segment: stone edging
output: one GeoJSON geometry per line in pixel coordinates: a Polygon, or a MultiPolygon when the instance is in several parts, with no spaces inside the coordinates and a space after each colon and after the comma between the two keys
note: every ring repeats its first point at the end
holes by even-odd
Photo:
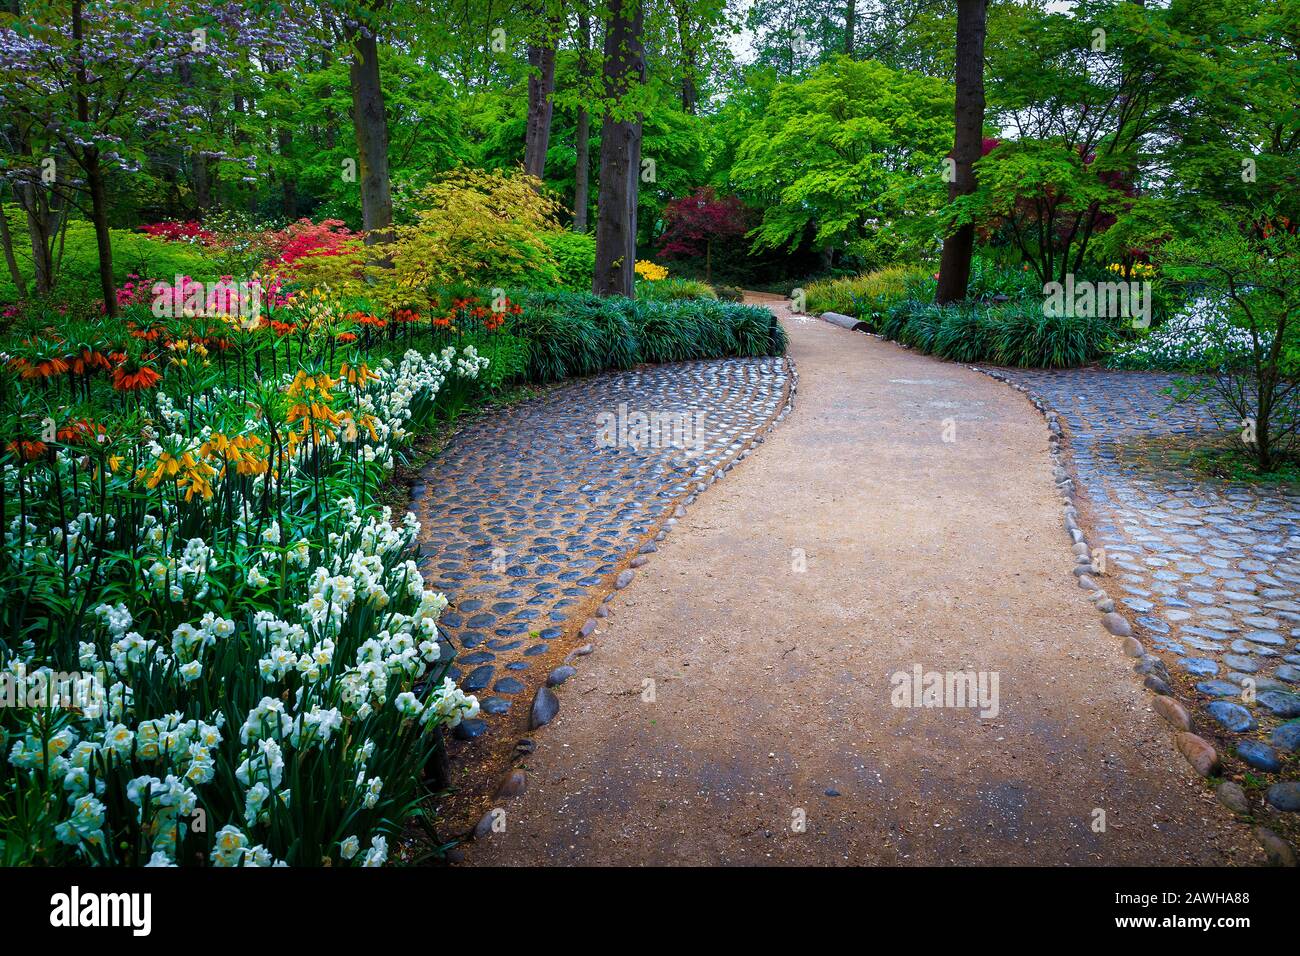
{"type": "MultiPolygon", "coordinates": [[[[1047,423],[1054,480],[1063,504],[1065,530],[1070,535],[1074,560],[1073,573],[1080,588],[1090,592],[1089,599],[1101,615],[1101,624],[1111,634],[1122,639],[1121,649],[1125,655],[1136,659],[1135,672],[1144,677],[1143,686],[1153,693],[1152,707],[1175,731],[1174,744],[1199,776],[1211,779],[1221,770],[1219,757],[1214,745],[1192,732],[1191,716],[1185,705],[1175,697],[1167,667],[1160,657],[1147,653],[1141,642],[1134,636],[1130,622],[1118,611],[1114,601],[1092,575],[1103,573],[1078,522],[1078,510],[1075,504],[1077,472],[1073,467],[1058,413],[1036,394],[999,371],[974,365],[968,367],[1008,386],[1023,394],[1044,417],[1047,423]]],[[[1253,831],[1272,864],[1293,867],[1297,865],[1296,854],[1290,844],[1270,829],[1258,825],[1253,831]]],[[[1218,782],[1215,792],[1220,802],[1239,817],[1252,813],[1249,801],[1242,787],[1233,781],[1218,782]]]]}
{"type": "MultiPolygon", "coordinates": [[[[784,362],[787,376],[785,403],[727,462],[708,474],[695,476],[695,484],[676,504],[672,512],[650,539],[635,551],[628,565],[613,578],[612,588],[604,597],[591,618],[587,618],[575,634],[579,639],[587,639],[596,629],[600,619],[608,615],[606,604],[620,591],[631,583],[638,568],[649,562],[649,555],[657,551],[657,546],[687,513],[687,509],[706,488],[722,478],[756,449],[793,409],[799,378],[798,369],[789,355],[779,358],[784,362]]],[[[577,673],[573,661],[594,651],[592,644],[586,642],[565,656],[563,664],[553,669],[535,693],[529,712],[528,730],[536,729],[550,722],[559,713],[560,701],[553,689],[577,673]]],[[[527,787],[527,775],[523,769],[515,768],[505,774],[494,793],[498,801],[521,795],[527,787]]],[[[492,835],[497,811],[495,807],[486,812],[473,828],[472,836],[476,840],[492,835]]],[[[528,756],[536,751],[533,740],[522,740],[516,745],[515,756],[528,756]]]]}

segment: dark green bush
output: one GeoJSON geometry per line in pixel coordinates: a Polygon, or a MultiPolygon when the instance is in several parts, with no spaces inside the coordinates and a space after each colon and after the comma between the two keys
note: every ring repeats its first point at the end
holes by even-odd
{"type": "Polygon", "coordinates": [[[1105,350],[1115,331],[1109,322],[1097,317],[1044,316],[1041,300],[1024,299],[1003,303],[964,303],[940,307],[926,300],[908,299],[897,303],[880,326],[880,335],[921,351],[957,362],[1045,368],[1075,367],[1096,359],[1105,350]]]}
{"type": "Polygon", "coordinates": [[[573,375],[589,375],[604,368],[603,336],[599,327],[587,317],[556,305],[538,304],[525,307],[521,314],[513,317],[509,327],[511,333],[527,340],[529,344],[527,379],[534,382],[549,382],[573,375]]]}
{"type": "Polygon", "coordinates": [[[524,306],[522,314],[511,319],[510,331],[530,342],[529,379],[546,382],[568,375],[584,375],[607,369],[623,369],[642,362],[674,362],[734,356],[756,356],[785,353],[787,335],[769,310],[711,299],[631,300],[620,297],[601,298],[590,294],[549,291],[516,293],[510,297],[524,306]]]}
{"type": "Polygon", "coordinates": [[[541,292],[523,292],[511,297],[523,304],[525,310],[540,308],[559,310],[588,322],[596,329],[599,337],[599,348],[606,358],[597,370],[608,368],[617,369],[629,368],[637,362],[637,341],[633,329],[634,303],[624,298],[602,298],[590,293],[555,291],[541,292]]]}

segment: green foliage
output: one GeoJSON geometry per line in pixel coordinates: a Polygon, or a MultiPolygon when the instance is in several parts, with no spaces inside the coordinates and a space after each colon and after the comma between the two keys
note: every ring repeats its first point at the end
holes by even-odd
{"type": "MultiPolygon", "coordinates": [[[[528,328],[532,311],[554,312],[590,330],[596,358],[590,359],[584,354],[576,355],[570,362],[552,363],[553,368],[563,364],[567,374],[590,374],[607,369],[627,369],[638,361],[637,342],[633,334],[632,320],[636,305],[620,297],[602,298],[589,293],[548,292],[544,293],[523,294],[523,327],[528,328]]],[[[543,335],[528,334],[528,338],[533,341],[535,361],[545,364],[537,355],[552,350],[552,344],[543,335]]],[[[587,333],[569,331],[564,335],[585,341],[587,333]]],[[[540,381],[551,380],[543,376],[540,381]]]]}
{"type": "Polygon", "coordinates": [[[595,255],[595,239],[593,235],[565,230],[557,230],[543,234],[542,239],[559,272],[559,287],[565,290],[576,292],[590,292],[593,282],[595,255]]]}
{"type": "Polygon", "coordinates": [[[718,293],[712,285],[701,280],[686,278],[669,278],[656,281],[639,281],[636,285],[636,293],[638,300],[658,301],[669,301],[679,299],[701,298],[718,299],[718,293]]]}
{"type": "Polygon", "coordinates": [[[900,264],[886,267],[864,275],[815,281],[806,287],[807,311],[815,314],[831,311],[856,317],[864,321],[877,321],[887,314],[892,305],[907,294],[909,282],[923,281],[931,275],[929,267],[900,264]]]}
{"type": "Polygon", "coordinates": [[[777,86],[766,112],[740,146],[730,178],[740,196],[764,211],[761,224],[752,232],[755,248],[797,247],[811,230],[815,246],[845,244],[850,254],[869,260],[869,265],[883,253],[896,254],[904,240],[879,236],[879,230],[903,215],[902,195],[924,177],[939,183],[940,160],[952,144],[952,90],[942,81],[903,71],[895,71],[873,61],[855,61],[840,57],[818,68],[806,81],[777,86]]]}
{"type": "Polygon", "coordinates": [[[433,287],[470,283],[481,286],[507,286],[526,282],[536,287],[551,287],[560,283],[560,271],[543,236],[558,229],[559,204],[541,194],[538,181],[521,173],[486,172],[466,167],[441,176],[420,193],[419,207],[413,211],[414,223],[395,227],[393,241],[382,248],[392,258],[393,268],[373,270],[379,284],[374,292],[387,306],[400,307],[433,287]]]}
{"type": "MultiPolygon", "coordinates": [[[[134,274],[144,279],[160,279],[171,283],[177,275],[187,275],[204,281],[219,278],[217,267],[203,247],[186,243],[164,241],[126,230],[110,230],[114,259],[114,278],[118,285],[124,283],[129,275],[134,274]]],[[[93,226],[85,220],[72,220],[67,225],[55,290],[60,300],[89,301],[103,299],[100,291],[98,250],[93,226]]],[[[26,223],[17,207],[6,206],[11,231],[15,236],[15,258],[30,290],[33,275],[30,245],[16,240],[25,235],[26,223]]],[[[0,267],[0,302],[16,302],[17,291],[6,269],[0,267]]]]}
{"type": "Polygon", "coordinates": [[[629,368],[641,362],[672,362],[725,357],[784,354],[786,335],[769,310],[704,298],[657,301],[558,292],[522,293],[523,311],[509,320],[510,332],[529,341],[528,381],[546,382],[573,375],[588,375],[607,369],[629,368]]]}
{"type": "Polygon", "coordinates": [[[1300,237],[1290,219],[1269,208],[1253,210],[1249,227],[1240,229],[1227,215],[1208,223],[1192,238],[1176,241],[1162,250],[1161,262],[1171,276],[1216,291],[1223,308],[1205,311],[1200,327],[1201,348],[1183,354],[1190,368],[1201,375],[1179,382],[1177,399],[1183,401],[1213,396],[1229,413],[1225,425],[1249,424],[1243,436],[1261,472],[1271,471],[1282,459],[1300,452],[1300,309],[1300,289],[1295,280],[1300,261],[1300,237]]]}
{"type": "Polygon", "coordinates": [[[1093,317],[1046,316],[1040,301],[1030,300],[996,304],[965,303],[940,307],[927,300],[904,299],[892,307],[879,329],[881,335],[912,348],[956,362],[1039,368],[1075,367],[1093,360],[1104,351],[1114,331],[1106,320],[1093,317]]]}

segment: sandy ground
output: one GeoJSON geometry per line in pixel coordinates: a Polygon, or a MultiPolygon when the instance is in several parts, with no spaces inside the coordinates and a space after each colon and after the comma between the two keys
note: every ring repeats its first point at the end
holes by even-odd
{"type": "Polygon", "coordinates": [[[779,299],[756,297],[783,316],[801,378],[794,411],[758,451],[705,493],[615,602],[573,678],[560,688],[561,715],[534,736],[524,795],[500,802],[505,828],[466,847],[468,864],[1213,864],[1261,862],[1262,853],[1181,759],[1132,668],[1072,580],[1069,546],[1051,479],[1045,424],[1023,396],[981,374],[787,312],[779,299]],[[977,709],[894,707],[890,676],[919,666],[925,671],[975,671],[998,675],[998,714],[984,718],[977,709]]]}

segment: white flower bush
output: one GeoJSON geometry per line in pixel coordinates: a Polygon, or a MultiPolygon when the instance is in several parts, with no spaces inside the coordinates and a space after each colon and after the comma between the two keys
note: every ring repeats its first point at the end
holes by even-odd
{"type": "Polygon", "coordinates": [[[479,703],[450,680],[436,625],[447,600],[426,588],[415,562],[418,521],[374,506],[372,497],[402,447],[430,421],[439,390],[449,378],[473,379],[488,362],[470,348],[427,356],[412,350],[371,370],[287,376],[275,389],[249,382],[154,396],[137,439],[83,450],[56,446],[47,462],[6,464],[0,492],[24,508],[5,529],[0,578],[6,633],[0,644],[0,677],[75,671],[91,676],[96,694],[72,707],[1,707],[0,864],[281,866],[285,865],[382,865],[390,859],[390,844],[427,794],[421,776],[437,742],[434,730],[477,715],[479,703]]]}
{"type": "Polygon", "coordinates": [[[1115,368],[1145,370],[1177,370],[1201,366],[1208,360],[1221,355],[1238,356],[1251,354],[1253,346],[1249,330],[1231,323],[1224,301],[1203,297],[1191,301],[1162,325],[1127,348],[1117,352],[1111,358],[1109,364],[1115,368]]]}

